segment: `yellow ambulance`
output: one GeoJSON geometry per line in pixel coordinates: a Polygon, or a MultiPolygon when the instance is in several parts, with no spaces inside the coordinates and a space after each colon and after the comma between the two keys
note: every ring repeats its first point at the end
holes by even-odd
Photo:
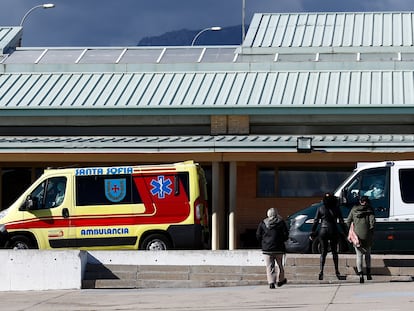
{"type": "Polygon", "coordinates": [[[84,249],[132,249],[155,250],[178,249],[202,249],[209,243],[207,194],[205,174],[200,165],[191,161],[186,161],[172,164],[131,166],[71,168],[63,169],[47,169],[40,178],[36,181],[8,208],[0,212],[0,225],[1,247],[12,249],[65,249],[69,248],[84,249]]]}

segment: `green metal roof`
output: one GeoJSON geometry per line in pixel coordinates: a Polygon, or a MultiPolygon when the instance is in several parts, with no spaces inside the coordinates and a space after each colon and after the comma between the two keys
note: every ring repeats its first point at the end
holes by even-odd
{"type": "Polygon", "coordinates": [[[320,49],[327,47],[332,48],[353,47],[357,48],[366,47],[412,47],[414,43],[414,12],[409,12],[317,12],[313,13],[265,13],[255,14],[249,28],[243,47],[255,47],[294,48],[299,47],[304,48],[315,47],[320,49]]]}
{"type": "MultiPolygon", "coordinates": [[[[243,114],[256,115],[275,114],[398,114],[413,113],[414,103],[414,80],[413,13],[407,12],[391,13],[311,13],[289,14],[256,14],[252,22],[242,47],[130,47],[96,48],[18,48],[0,60],[0,105],[3,115],[92,115],[140,115],[243,114]],[[349,49],[339,51],[332,49],[339,47],[349,49]]],[[[15,28],[13,42],[19,37],[20,26],[15,28]]]]}
{"type": "Polygon", "coordinates": [[[25,111],[31,111],[32,115],[42,115],[125,114],[171,114],[175,111],[184,114],[248,114],[252,115],[269,114],[313,114],[372,113],[375,107],[375,114],[414,113],[414,71],[381,71],[326,71],[236,72],[221,72],[111,73],[34,73],[4,74],[0,75],[0,105],[3,115],[26,115],[25,111]]]}

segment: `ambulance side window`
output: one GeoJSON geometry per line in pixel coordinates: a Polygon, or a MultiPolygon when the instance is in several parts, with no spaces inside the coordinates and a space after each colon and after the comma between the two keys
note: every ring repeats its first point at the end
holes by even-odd
{"type": "Polygon", "coordinates": [[[132,181],[131,175],[94,175],[90,176],[76,176],[76,206],[99,205],[127,204],[138,203],[142,203],[141,199],[135,185],[132,181]]]}
{"type": "Polygon", "coordinates": [[[57,207],[62,204],[65,196],[66,184],[66,177],[54,177],[48,179],[44,181],[32,192],[30,196],[33,203],[31,210],[42,209],[47,209],[57,207]]]}

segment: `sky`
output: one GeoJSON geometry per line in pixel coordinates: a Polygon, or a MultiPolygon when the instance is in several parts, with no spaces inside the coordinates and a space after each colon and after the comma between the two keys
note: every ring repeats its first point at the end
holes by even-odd
{"type": "MultiPolygon", "coordinates": [[[[55,3],[55,9],[36,9],[27,16],[23,25],[23,46],[35,47],[72,46],[135,46],[144,37],[158,36],[167,32],[185,29],[192,30],[198,30],[214,26],[228,27],[242,24],[242,8],[243,0],[48,0],[44,2],[37,0],[0,0],[0,26],[19,26],[24,15],[33,7],[45,3],[55,3]]],[[[395,11],[414,11],[414,0],[408,0],[250,0],[244,0],[245,6],[245,21],[246,25],[250,23],[254,13],[309,12],[326,12],[395,11]]]]}

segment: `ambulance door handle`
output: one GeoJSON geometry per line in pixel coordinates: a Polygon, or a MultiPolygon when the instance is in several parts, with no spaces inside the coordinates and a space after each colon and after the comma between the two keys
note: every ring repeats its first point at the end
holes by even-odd
{"type": "Polygon", "coordinates": [[[62,211],[62,216],[65,218],[69,218],[69,212],[68,208],[63,208],[62,211]]]}

